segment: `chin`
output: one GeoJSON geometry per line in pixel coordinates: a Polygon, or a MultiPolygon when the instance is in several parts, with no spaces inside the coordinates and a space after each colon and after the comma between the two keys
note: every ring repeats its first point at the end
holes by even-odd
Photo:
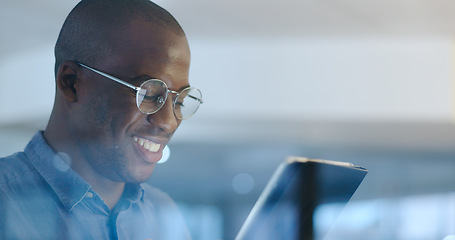
{"type": "Polygon", "coordinates": [[[151,176],[153,171],[153,167],[151,168],[142,168],[137,171],[134,172],[129,174],[129,179],[128,177],[127,183],[142,183],[147,181],[151,176]]]}

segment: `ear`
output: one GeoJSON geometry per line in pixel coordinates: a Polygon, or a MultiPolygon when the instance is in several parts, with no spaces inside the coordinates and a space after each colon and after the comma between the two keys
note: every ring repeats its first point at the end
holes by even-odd
{"type": "Polygon", "coordinates": [[[60,91],[62,95],[69,102],[77,102],[78,98],[78,93],[80,82],[80,66],[74,62],[70,61],[64,61],[60,66],[57,73],[56,79],[56,83],[57,91],[60,91]]]}

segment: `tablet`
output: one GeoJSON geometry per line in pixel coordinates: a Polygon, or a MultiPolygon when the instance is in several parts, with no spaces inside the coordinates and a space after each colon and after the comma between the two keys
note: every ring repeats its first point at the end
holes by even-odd
{"type": "MultiPolygon", "coordinates": [[[[314,223],[315,213],[319,205],[329,203],[347,203],[363,180],[367,173],[366,169],[355,165],[351,163],[316,159],[311,159],[303,157],[288,157],[277,169],[261,194],[235,239],[238,240],[251,240],[255,239],[264,240],[276,240],[280,239],[291,240],[315,240],[315,228],[314,223]]],[[[335,217],[325,221],[332,221],[331,224],[335,221],[335,217]]]]}

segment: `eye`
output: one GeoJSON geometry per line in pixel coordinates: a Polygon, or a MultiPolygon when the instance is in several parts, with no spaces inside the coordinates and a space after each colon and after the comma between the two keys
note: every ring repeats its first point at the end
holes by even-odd
{"type": "Polygon", "coordinates": [[[157,102],[161,104],[162,103],[165,101],[165,97],[162,92],[157,90],[158,89],[147,89],[145,93],[140,93],[138,94],[143,94],[143,100],[149,102],[157,102]]]}
{"type": "Polygon", "coordinates": [[[176,101],[175,104],[177,106],[184,107],[184,102],[182,101],[176,101]]]}
{"type": "Polygon", "coordinates": [[[160,96],[156,95],[151,95],[153,96],[149,95],[145,95],[144,98],[144,100],[151,101],[156,101],[158,100],[160,96]]]}

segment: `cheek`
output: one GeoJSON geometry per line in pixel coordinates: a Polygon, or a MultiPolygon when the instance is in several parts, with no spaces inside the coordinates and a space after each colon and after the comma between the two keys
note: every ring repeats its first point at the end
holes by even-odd
{"type": "Polygon", "coordinates": [[[135,98],[129,95],[127,96],[116,97],[109,102],[106,107],[108,110],[107,114],[109,114],[110,118],[109,120],[115,121],[115,123],[121,125],[116,127],[124,127],[135,122],[140,121],[140,117],[144,115],[138,109],[136,105],[135,98]]]}
{"type": "Polygon", "coordinates": [[[103,136],[109,135],[114,136],[125,131],[137,122],[141,120],[142,113],[137,109],[135,95],[127,91],[120,86],[112,85],[114,86],[104,86],[104,91],[92,91],[86,94],[84,98],[79,102],[81,110],[78,114],[79,115],[78,124],[83,131],[92,138],[95,137],[99,139],[103,136]]]}
{"type": "Polygon", "coordinates": [[[109,96],[105,99],[106,105],[110,110],[113,114],[124,115],[130,115],[137,111],[136,100],[136,96],[135,92],[129,91],[124,87],[122,86],[115,86],[118,88],[114,88],[118,91],[113,91],[109,92],[109,96]]]}
{"type": "Polygon", "coordinates": [[[76,114],[79,115],[74,117],[78,119],[78,125],[81,130],[85,131],[85,134],[91,135],[98,134],[104,129],[107,122],[108,122],[110,109],[112,105],[109,95],[107,94],[109,91],[106,87],[100,84],[92,84],[89,87],[85,88],[86,91],[80,93],[78,100],[76,104],[77,109],[76,114]]]}
{"type": "Polygon", "coordinates": [[[85,138],[95,138],[100,135],[101,132],[105,131],[106,125],[108,121],[108,113],[109,111],[108,106],[103,98],[99,96],[95,96],[87,99],[83,102],[81,101],[80,111],[77,111],[77,126],[79,126],[77,130],[80,134],[84,134],[88,137],[85,138]]]}
{"type": "Polygon", "coordinates": [[[113,99],[105,104],[103,109],[98,117],[97,121],[104,121],[97,123],[103,124],[104,131],[108,131],[107,134],[111,134],[115,138],[119,139],[123,138],[125,133],[127,134],[133,131],[138,128],[140,128],[146,119],[144,114],[138,110],[135,104],[135,99],[131,100],[131,98],[119,97],[113,99]]]}

